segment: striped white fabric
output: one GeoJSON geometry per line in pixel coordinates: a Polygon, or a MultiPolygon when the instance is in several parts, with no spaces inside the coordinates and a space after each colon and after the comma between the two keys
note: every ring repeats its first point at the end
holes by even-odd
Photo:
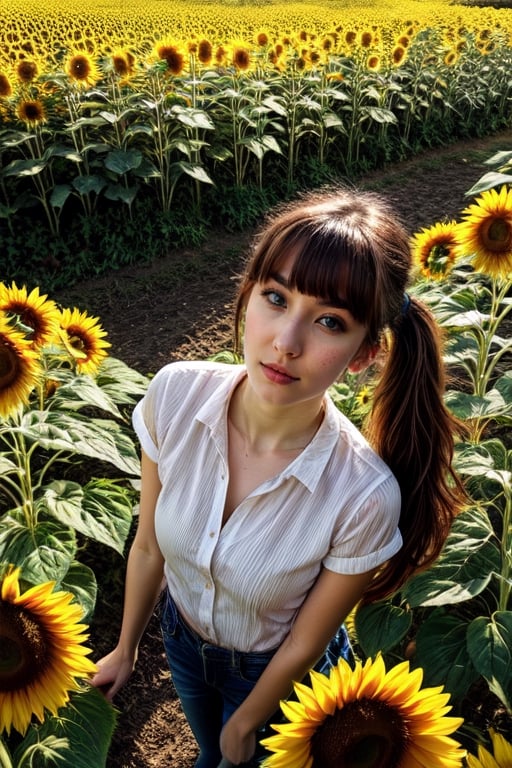
{"type": "Polygon", "coordinates": [[[246,373],[244,367],[207,362],[167,364],[153,379],[146,394],[134,409],[133,422],[145,453],[158,464],[162,488],[155,515],[156,534],[165,560],[165,571],[169,589],[182,615],[202,637],[217,645],[242,651],[262,651],[278,646],[288,632],[295,615],[323,565],[334,572],[350,574],[362,573],[382,564],[402,547],[398,526],[400,495],[395,477],[357,431],[328,398],[324,421],[310,444],[279,475],[261,485],[242,502],[222,528],[222,519],[228,480],[227,451],[227,412],[230,395],[246,373]]]}

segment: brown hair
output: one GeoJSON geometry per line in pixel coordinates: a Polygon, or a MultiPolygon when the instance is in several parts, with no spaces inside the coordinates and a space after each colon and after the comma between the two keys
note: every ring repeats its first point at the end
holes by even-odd
{"type": "Polygon", "coordinates": [[[464,490],[452,467],[454,435],[463,428],[444,405],[445,378],[441,354],[442,339],[435,318],[425,305],[405,293],[410,276],[411,258],[408,233],[389,204],[375,193],[343,189],[316,190],[280,207],[270,215],[255,244],[240,286],[236,307],[236,349],[240,351],[244,309],[253,286],[270,278],[293,249],[295,257],[289,280],[290,286],[305,294],[336,300],[341,297],[346,301],[353,317],[368,328],[368,344],[379,342],[385,351],[371,414],[365,432],[369,441],[393,472],[400,486],[402,502],[399,524],[404,543],[402,549],[377,573],[364,597],[365,601],[381,599],[395,591],[416,571],[432,563],[439,554],[455,516],[466,499],[464,490]]]}

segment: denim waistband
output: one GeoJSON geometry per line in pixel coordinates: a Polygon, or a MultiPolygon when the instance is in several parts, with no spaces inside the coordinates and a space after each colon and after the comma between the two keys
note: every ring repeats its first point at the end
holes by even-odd
{"type": "Polygon", "coordinates": [[[211,654],[217,656],[222,655],[229,656],[234,666],[239,660],[247,657],[265,659],[269,660],[274,655],[278,647],[263,651],[241,651],[234,648],[229,648],[217,645],[208,640],[204,639],[186,620],[179,611],[173,598],[167,588],[165,599],[167,603],[167,607],[174,619],[176,623],[187,636],[197,650],[204,656],[211,654]]]}

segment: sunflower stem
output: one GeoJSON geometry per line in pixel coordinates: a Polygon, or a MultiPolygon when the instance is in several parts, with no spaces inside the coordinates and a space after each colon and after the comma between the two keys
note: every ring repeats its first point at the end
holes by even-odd
{"type": "Polygon", "coordinates": [[[512,580],[511,576],[512,564],[511,546],[512,542],[510,541],[512,520],[512,490],[504,483],[505,507],[503,517],[501,547],[501,571],[500,588],[498,610],[503,611],[509,610],[509,601],[512,588],[512,580]]]}

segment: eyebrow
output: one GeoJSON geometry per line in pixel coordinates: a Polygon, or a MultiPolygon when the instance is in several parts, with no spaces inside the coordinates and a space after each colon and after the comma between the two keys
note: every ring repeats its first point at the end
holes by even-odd
{"type": "MultiPolygon", "coordinates": [[[[321,306],[332,307],[340,309],[349,309],[348,302],[344,299],[337,297],[333,298],[319,299],[318,303],[321,306]]],[[[291,290],[292,288],[288,280],[282,275],[276,272],[271,272],[269,277],[284,287],[288,290],[291,290]]]]}

